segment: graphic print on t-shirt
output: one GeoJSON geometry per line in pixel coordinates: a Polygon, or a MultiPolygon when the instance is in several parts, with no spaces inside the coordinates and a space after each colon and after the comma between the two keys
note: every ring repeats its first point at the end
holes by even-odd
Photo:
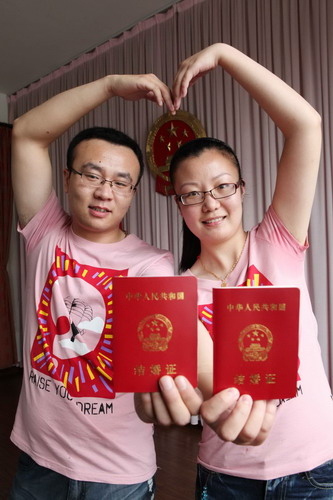
{"type": "Polygon", "coordinates": [[[71,397],[85,397],[92,396],[109,399],[114,397],[113,384],[112,345],[112,319],[113,315],[112,304],[112,280],[114,276],[127,276],[128,270],[117,270],[97,268],[81,264],[70,257],[57,246],[55,254],[55,260],[49,272],[41,296],[37,311],[38,329],[31,351],[31,359],[32,367],[44,374],[58,381],[62,382],[71,397]]]}

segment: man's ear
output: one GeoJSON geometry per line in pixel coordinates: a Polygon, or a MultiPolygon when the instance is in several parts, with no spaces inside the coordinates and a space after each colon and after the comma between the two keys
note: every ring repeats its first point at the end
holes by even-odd
{"type": "Polygon", "coordinates": [[[241,187],[240,185],[242,200],[243,200],[246,193],[246,184],[244,180],[241,181],[241,187]]]}
{"type": "Polygon", "coordinates": [[[69,181],[71,174],[71,173],[66,167],[63,172],[64,180],[64,189],[65,193],[68,193],[69,187],[69,181]]]}

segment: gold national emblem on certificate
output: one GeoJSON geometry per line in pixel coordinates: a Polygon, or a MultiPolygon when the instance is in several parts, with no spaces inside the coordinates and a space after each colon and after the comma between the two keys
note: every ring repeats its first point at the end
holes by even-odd
{"type": "Polygon", "coordinates": [[[171,321],[165,316],[161,314],[154,314],[144,318],[138,325],[138,337],[142,345],[143,351],[164,351],[168,349],[168,345],[173,333],[173,327],[171,321]]]}
{"type": "Polygon", "coordinates": [[[248,326],[240,333],[238,342],[239,348],[242,353],[244,361],[266,361],[268,357],[268,353],[272,347],[273,341],[273,336],[270,330],[266,326],[259,324],[252,324],[248,326]]]}
{"type": "Polygon", "coordinates": [[[199,137],[205,137],[206,133],[199,120],[189,112],[178,110],[175,115],[167,113],[158,118],[154,123],[148,135],[146,146],[146,154],[148,165],[156,179],[156,191],[161,194],[168,196],[174,194],[169,179],[169,168],[171,159],[173,155],[182,144],[199,137]]]}

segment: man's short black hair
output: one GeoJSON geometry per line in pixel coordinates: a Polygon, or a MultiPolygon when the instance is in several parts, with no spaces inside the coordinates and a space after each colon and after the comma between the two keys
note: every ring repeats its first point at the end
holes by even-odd
{"type": "Polygon", "coordinates": [[[73,138],[69,144],[67,152],[67,169],[71,170],[74,161],[75,153],[75,149],[77,145],[84,141],[95,139],[103,140],[112,144],[130,148],[134,153],[138,159],[140,168],[139,175],[136,185],[138,184],[143,174],[144,169],[144,165],[142,152],[137,142],[126,134],[120,131],[110,127],[91,127],[81,131],[73,138]]]}

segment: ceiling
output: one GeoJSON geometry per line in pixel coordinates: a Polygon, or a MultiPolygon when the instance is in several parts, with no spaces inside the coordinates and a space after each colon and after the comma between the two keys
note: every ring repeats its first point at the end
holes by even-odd
{"type": "Polygon", "coordinates": [[[179,0],[21,0],[0,0],[0,93],[9,95],[26,86],[92,49],[132,27],[140,21],[168,8],[179,0]]]}

